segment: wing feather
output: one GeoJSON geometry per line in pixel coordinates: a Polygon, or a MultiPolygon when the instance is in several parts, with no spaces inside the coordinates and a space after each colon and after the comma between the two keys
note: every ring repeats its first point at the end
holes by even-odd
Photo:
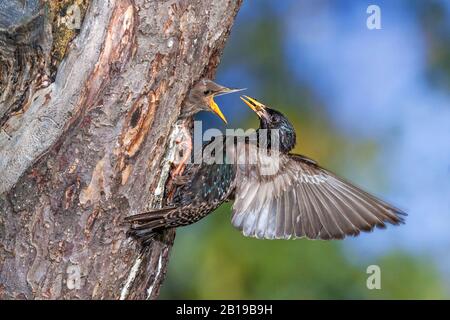
{"type": "MultiPolygon", "coordinates": [[[[278,172],[270,175],[264,175],[260,166],[267,166],[271,160],[267,158],[257,160],[255,165],[238,165],[236,191],[236,200],[233,207],[233,214],[232,223],[247,236],[270,239],[285,239],[306,237],[312,239],[341,239],[348,235],[355,236],[362,231],[371,231],[376,227],[383,228],[388,223],[396,225],[404,222],[401,216],[406,214],[329,171],[321,167],[315,162],[303,156],[293,155],[278,155],[277,159],[280,163],[278,172]]],[[[258,157],[269,157],[269,155],[258,155],[258,157]]]]}

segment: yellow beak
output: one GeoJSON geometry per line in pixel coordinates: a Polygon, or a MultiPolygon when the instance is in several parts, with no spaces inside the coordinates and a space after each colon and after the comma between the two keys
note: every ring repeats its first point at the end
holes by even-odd
{"type": "Polygon", "coordinates": [[[218,115],[224,122],[226,125],[227,123],[227,121],[225,117],[218,106],[215,102],[214,100],[214,96],[211,96],[209,102],[210,107],[214,113],[218,115]]]}
{"type": "Polygon", "coordinates": [[[259,102],[255,99],[248,96],[241,96],[240,98],[260,117],[264,116],[265,112],[265,105],[259,102]]]}

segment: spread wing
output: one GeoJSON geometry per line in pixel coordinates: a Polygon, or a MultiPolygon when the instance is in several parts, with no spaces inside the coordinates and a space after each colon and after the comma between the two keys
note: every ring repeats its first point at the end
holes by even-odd
{"type": "Polygon", "coordinates": [[[281,155],[279,159],[279,169],[277,173],[264,175],[261,171],[261,163],[270,159],[259,161],[254,165],[238,166],[236,192],[236,197],[233,209],[232,224],[246,236],[270,239],[285,239],[305,237],[311,239],[342,239],[347,235],[356,236],[362,231],[370,231],[377,227],[384,228],[387,223],[396,225],[403,222],[402,216],[406,214],[319,166],[314,161],[302,156],[301,155],[281,155]]]}

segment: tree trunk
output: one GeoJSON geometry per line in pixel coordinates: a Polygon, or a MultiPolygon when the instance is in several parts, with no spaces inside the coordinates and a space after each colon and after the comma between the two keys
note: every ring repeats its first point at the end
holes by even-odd
{"type": "Polygon", "coordinates": [[[186,94],[194,82],[203,77],[212,77],[241,0],[169,0],[165,1],[133,0],[66,0],[60,1],[18,0],[0,2],[0,290],[0,298],[47,299],[133,299],[156,298],[163,280],[175,231],[169,231],[143,249],[133,240],[126,237],[126,227],[121,220],[126,216],[136,214],[161,203],[155,200],[155,188],[164,184],[167,172],[162,174],[172,129],[186,94]]]}

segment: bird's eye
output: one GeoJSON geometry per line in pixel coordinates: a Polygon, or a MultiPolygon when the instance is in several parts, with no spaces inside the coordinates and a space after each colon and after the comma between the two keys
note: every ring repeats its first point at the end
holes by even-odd
{"type": "Polygon", "coordinates": [[[273,122],[277,122],[278,121],[278,117],[276,115],[272,115],[271,117],[271,121],[273,122]]]}
{"type": "Polygon", "coordinates": [[[202,93],[204,93],[204,95],[208,95],[211,94],[211,90],[206,90],[202,93]]]}

